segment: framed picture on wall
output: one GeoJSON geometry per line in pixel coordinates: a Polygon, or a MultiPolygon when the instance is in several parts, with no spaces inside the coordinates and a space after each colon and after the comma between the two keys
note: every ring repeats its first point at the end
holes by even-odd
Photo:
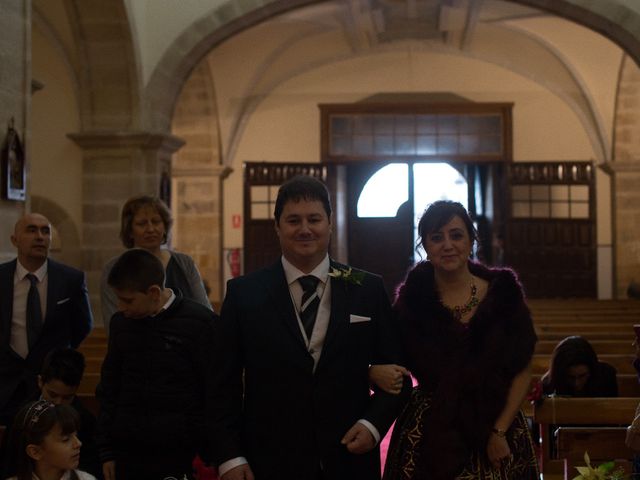
{"type": "Polygon", "coordinates": [[[14,128],[14,121],[11,119],[0,154],[2,173],[1,177],[3,198],[10,200],[24,201],[26,193],[26,183],[25,156],[23,147],[17,131],[14,128]]]}

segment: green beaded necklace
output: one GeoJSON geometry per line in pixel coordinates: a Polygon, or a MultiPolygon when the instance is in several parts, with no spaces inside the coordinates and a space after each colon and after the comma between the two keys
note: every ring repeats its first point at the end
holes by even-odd
{"type": "Polygon", "coordinates": [[[479,300],[477,296],[477,288],[474,282],[472,280],[471,287],[471,295],[469,301],[463,305],[451,307],[445,304],[443,304],[451,313],[456,321],[460,321],[464,315],[470,311],[479,304],[479,300]]]}

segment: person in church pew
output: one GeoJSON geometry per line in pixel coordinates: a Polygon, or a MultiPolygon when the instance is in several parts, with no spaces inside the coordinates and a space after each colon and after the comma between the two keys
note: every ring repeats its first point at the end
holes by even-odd
{"type": "MultiPolygon", "coordinates": [[[[38,392],[30,401],[45,400],[57,405],[63,404],[72,406],[78,414],[79,424],[76,435],[82,444],[82,454],[78,468],[98,478],[102,478],[102,471],[99,459],[95,437],[96,429],[96,419],[92,413],[88,411],[76,396],[85,368],[85,359],[81,352],[69,348],[53,349],[45,359],[38,378],[38,392]]],[[[16,473],[12,465],[12,458],[6,458],[4,462],[3,479],[16,473]]],[[[9,431],[5,438],[10,438],[11,434],[9,431]]]]}
{"type": "Polygon", "coordinates": [[[580,336],[570,336],[559,342],[552,354],[549,369],[543,376],[541,380],[544,395],[552,395],[582,397],[618,397],[618,387],[616,378],[617,372],[614,367],[604,362],[599,361],[596,353],[591,344],[584,338],[580,336]]]}
{"type": "MultiPolygon", "coordinates": [[[[418,381],[409,403],[397,421],[390,444],[384,475],[384,480],[450,480],[454,479],[531,480],[539,478],[536,458],[527,423],[520,407],[528,391],[531,379],[530,363],[537,339],[521,286],[512,270],[504,268],[488,268],[470,259],[477,236],[473,222],[461,203],[438,200],[428,207],[419,221],[418,230],[428,260],[414,266],[397,291],[394,308],[399,324],[407,358],[406,367],[418,381]]],[[[380,381],[373,365],[369,373],[375,382],[380,381]]],[[[404,372],[396,369],[395,374],[400,377],[404,372]]]]}
{"type": "MultiPolygon", "coordinates": [[[[162,200],[156,197],[144,195],[131,198],[122,207],[120,238],[126,248],[142,248],[153,254],[162,262],[166,276],[166,286],[174,291],[179,290],[185,298],[189,298],[211,309],[211,305],[208,298],[202,278],[192,258],[188,255],[167,249],[162,246],[167,243],[173,221],[170,210],[162,200]]],[[[109,334],[109,325],[112,317],[117,309],[117,298],[108,284],[108,276],[118,257],[114,257],[104,266],[100,290],[102,315],[106,333],[109,334]]]]}

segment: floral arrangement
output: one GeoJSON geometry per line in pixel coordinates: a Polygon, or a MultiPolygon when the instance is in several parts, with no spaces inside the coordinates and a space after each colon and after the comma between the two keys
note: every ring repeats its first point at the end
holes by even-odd
{"type": "Polygon", "coordinates": [[[357,285],[361,285],[365,275],[364,272],[358,271],[353,271],[352,267],[346,268],[341,268],[331,267],[330,271],[328,275],[336,279],[343,280],[344,282],[353,284],[357,285]]]}
{"type": "Polygon", "coordinates": [[[596,468],[593,467],[590,462],[590,457],[586,451],[584,457],[586,466],[576,467],[580,475],[573,478],[573,480],[624,480],[625,478],[624,472],[620,469],[614,470],[615,466],[613,461],[606,462],[600,465],[596,468]]]}

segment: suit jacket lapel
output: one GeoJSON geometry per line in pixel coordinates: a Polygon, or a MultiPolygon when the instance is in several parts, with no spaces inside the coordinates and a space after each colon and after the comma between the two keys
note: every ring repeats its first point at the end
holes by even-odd
{"type": "Polygon", "coordinates": [[[282,319],[286,327],[294,337],[295,341],[304,351],[308,355],[306,344],[301,332],[284,271],[280,260],[270,269],[267,281],[267,288],[272,298],[276,315],[282,319]]]}
{"type": "Polygon", "coordinates": [[[8,348],[9,348],[12,317],[13,301],[13,291],[14,287],[13,282],[17,260],[13,260],[4,266],[0,271],[0,289],[3,293],[2,296],[6,301],[1,302],[2,306],[0,309],[0,337],[2,340],[2,346],[8,348]]]}

